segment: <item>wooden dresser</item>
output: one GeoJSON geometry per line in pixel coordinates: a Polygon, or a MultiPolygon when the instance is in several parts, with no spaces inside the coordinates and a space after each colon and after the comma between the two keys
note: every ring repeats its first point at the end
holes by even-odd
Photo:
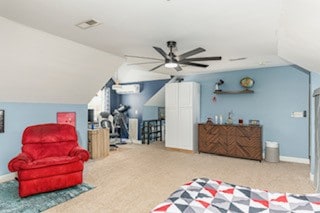
{"type": "Polygon", "coordinates": [[[205,124],[198,124],[198,148],[199,152],[211,153],[221,155],[250,159],[262,161],[262,126],[246,125],[218,125],[207,123],[205,124]]]}
{"type": "Polygon", "coordinates": [[[90,154],[90,158],[94,159],[101,158],[105,157],[109,155],[109,129],[107,128],[102,128],[100,129],[88,130],[88,150],[90,154]]]}

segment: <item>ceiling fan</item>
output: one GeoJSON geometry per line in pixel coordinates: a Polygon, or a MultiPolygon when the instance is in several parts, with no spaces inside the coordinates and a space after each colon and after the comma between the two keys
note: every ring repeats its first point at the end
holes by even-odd
{"type": "Polygon", "coordinates": [[[199,53],[206,51],[206,50],[200,47],[184,53],[178,56],[177,56],[173,53],[173,49],[176,48],[176,42],[174,41],[167,41],[167,46],[170,50],[168,54],[162,49],[158,47],[153,47],[164,59],[136,56],[127,55],[124,57],[129,57],[146,59],[157,60],[152,62],[136,63],[128,64],[131,65],[146,64],[161,63],[161,64],[149,70],[149,71],[153,71],[163,66],[167,68],[173,68],[177,71],[181,71],[182,69],[180,65],[192,66],[204,68],[208,67],[210,65],[199,63],[193,63],[196,61],[205,61],[216,60],[220,60],[223,58],[220,56],[208,57],[188,58],[199,53]]]}

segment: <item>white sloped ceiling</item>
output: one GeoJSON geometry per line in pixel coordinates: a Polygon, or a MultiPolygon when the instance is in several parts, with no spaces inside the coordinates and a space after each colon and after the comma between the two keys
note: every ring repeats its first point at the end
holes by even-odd
{"type": "Polygon", "coordinates": [[[278,55],[283,58],[308,70],[320,73],[320,62],[319,58],[320,54],[320,26],[319,22],[320,18],[320,0],[283,0],[283,9],[280,23],[278,43],[278,55]]]}
{"type": "MultiPolygon", "coordinates": [[[[180,72],[162,67],[153,72],[171,75],[179,75],[226,71],[234,70],[287,65],[288,63],[280,58],[277,53],[277,33],[280,14],[282,10],[282,0],[204,0],[200,1],[194,0],[160,0],[156,1],[144,0],[110,0],[106,1],[98,0],[57,0],[53,1],[33,0],[24,1],[18,0],[0,0],[0,16],[55,35],[122,57],[128,55],[145,56],[164,60],[162,56],[151,47],[155,46],[162,48],[166,53],[170,52],[165,42],[172,40],[177,41],[177,49],[173,50],[177,56],[199,47],[206,49],[204,53],[199,53],[194,57],[222,56],[222,61],[204,61],[210,67],[202,68],[191,66],[186,66],[180,72]],[[98,26],[84,31],[74,25],[92,18],[102,23],[98,26]],[[243,60],[234,60],[240,58],[246,58],[243,60]]],[[[147,62],[151,60],[132,58],[127,58],[127,64],[147,62]]],[[[158,65],[156,64],[141,64],[139,69],[147,71],[158,65]]],[[[135,67],[127,67],[134,73],[135,67]]]]}
{"type": "Polygon", "coordinates": [[[121,58],[96,49],[73,42],[17,23],[0,17],[0,48],[0,102],[24,102],[49,103],[87,104],[96,93],[113,75],[123,61],[121,58]]]}

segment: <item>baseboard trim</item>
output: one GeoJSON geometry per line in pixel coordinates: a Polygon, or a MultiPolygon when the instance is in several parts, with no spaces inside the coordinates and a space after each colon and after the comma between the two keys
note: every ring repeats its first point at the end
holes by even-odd
{"type": "Polygon", "coordinates": [[[299,163],[306,164],[310,164],[310,160],[306,158],[298,158],[294,157],[280,156],[280,161],[289,162],[299,163]]]}
{"type": "Polygon", "coordinates": [[[311,173],[309,174],[311,182],[314,183],[314,174],[311,173]]]}
{"type": "Polygon", "coordinates": [[[12,180],[17,176],[16,172],[12,173],[10,173],[5,175],[1,175],[0,178],[0,183],[12,180]]]}
{"type": "Polygon", "coordinates": [[[129,144],[131,143],[132,145],[132,143],[135,144],[142,144],[142,141],[141,140],[133,139],[123,138],[120,140],[129,144]]]}
{"type": "MultiPolygon", "coordinates": [[[[283,156],[279,156],[279,160],[281,161],[288,162],[299,163],[306,164],[310,164],[310,160],[306,158],[301,158],[291,157],[283,156]]],[[[263,153],[263,159],[265,159],[265,153],[263,153]]]]}
{"type": "Polygon", "coordinates": [[[143,141],[139,140],[132,139],[132,143],[137,144],[142,144],[142,142],[143,141]]]}
{"type": "Polygon", "coordinates": [[[178,148],[166,147],[167,150],[171,151],[175,151],[191,154],[195,153],[191,150],[182,149],[178,148]]]}

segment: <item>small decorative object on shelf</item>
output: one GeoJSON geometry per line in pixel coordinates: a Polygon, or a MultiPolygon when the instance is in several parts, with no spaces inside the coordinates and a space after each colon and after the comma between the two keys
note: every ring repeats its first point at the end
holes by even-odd
{"type": "Polygon", "coordinates": [[[233,124],[233,120],[232,117],[233,113],[231,110],[229,113],[228,111],[228,115],[227,122],[225,123],[229,124],[233,124]]]}
{"type": "Polygon", "coordinates": [[[205,123],[209,124],[213,124],[212,119],[213,118],[209,117],[207,118],[207,122],[205,123]]]}
{"type": "Polygon", "coordinates": [[[239,118],[239,125],[243,125],[243,119],[239,118]]]}
{"type": "Polygon", "coordinates": [[[254,81],[252,78],[248,77],[245,77],[240,80],[240,85],[246,89],[252,88],[253,87],[255,82],[254,81]]]}
{"type": "Polygon", "coordinates": [[[219,124],[223,124],[223,119],[222,115],[219,115],[219,124]]]}
{"type": "Polygon", "coordinates": [[[215,91],[221,91],[221,89],[219,89],[219,86],[223,84],[224,82],[221,78],[217,83],[216,81],[215,87],[215,91]]]}
{"type": "Polygon", "coordinates": [[[259,120],[249,120],[249,125],[260,125],[260,124],[259,120]]]}
{"type": "Polygon", "coordinates": [[[215,124],[218,124],[218,115],[215,115],[215,124]]]}

